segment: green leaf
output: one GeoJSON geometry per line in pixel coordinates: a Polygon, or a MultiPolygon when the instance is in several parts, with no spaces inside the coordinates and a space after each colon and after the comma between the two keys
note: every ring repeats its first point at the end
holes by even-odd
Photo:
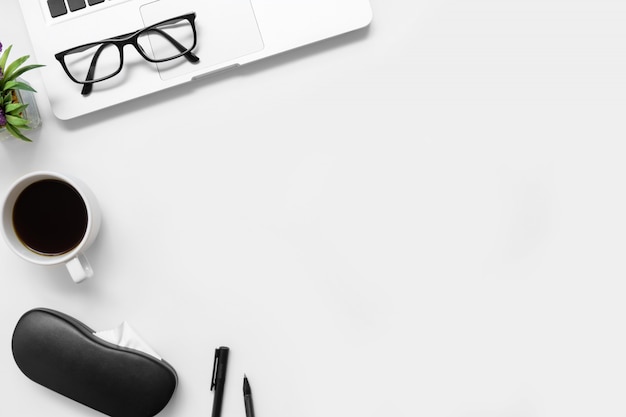
{"type": "Polygon", "coordinates": [[[4,78],[5,82],[10,81],[15,79],[24,73],[33,69],[39,68],[45,66],[43,65],[38,64],[34,64],[32,65],[24,66],[24,67],[17,69],[12,72],[9,72],[7,75],[5,72],[5,76],[4,78]]]}
{"type": "Polygon", "coordinates": [[[5,114],[18,115],[26,108],[28,107],[28,104],[12,103],[5,106],[5,114]]]}
{"type": "Polygon", "coordinates": [[[37,91],[34,88],[27,84],[22,82],[12,81],[6,84],[15,83],[12,87],[8,87],[7,89],[18,90],[23,90],[35,92],[37,91]]]}
{"type": "Polygon", "coordinates": [[[8,114],[5,115],[7,121],[7,125],[11,125],[17,127],[26,127],[28,124],[28,120],[21,118],[21,117],[8,114]]]}
{"type": "Polygon", "coordinates": [[[2,86],[3,90],[4,91],[8,91],[14,89],[14,87],[17,83],[17,81],[8,81],[2,86]]]}
{"type": "Polygon", "coordinates": [[[7,124],[6,127],[9,132],[10,133],[14,136],[24,141],[28,142],[32,142],[32,140],[23,135],[18,128],[15,127],[7,124]]]}
{"type": "Polygon", "coordinates": [[[4,69],[10,52],[12,48],[12,45],[11,45],[7,47],[7,48],[0,57],[0,67],[4,73],[4,69]]]}
{"type": "Polygon", "coordinates": [[[4,96],[2,99],[4,105],[8,104],[12,102],[12,92],[10,91],[8,91],[4,96]]]}
{"type": "Polygon", "coordinates": [[[9,78],[13,72],[19,68],[29,57],[29,55],[25,55],[17,59],[10,64],[8,66],[4,72],[4,74],[5,78],[9,78]]]}

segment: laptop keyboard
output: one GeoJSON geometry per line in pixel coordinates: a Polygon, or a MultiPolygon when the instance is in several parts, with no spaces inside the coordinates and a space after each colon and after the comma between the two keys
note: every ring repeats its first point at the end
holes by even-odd
{"type": "Polygon", "coordinates": [[[74,12],[93,6],[104,3],[106,0],[47,0],[48,9],[49,9],[51,17],[56,18],[65,15],[69,13],[74,12]]]}

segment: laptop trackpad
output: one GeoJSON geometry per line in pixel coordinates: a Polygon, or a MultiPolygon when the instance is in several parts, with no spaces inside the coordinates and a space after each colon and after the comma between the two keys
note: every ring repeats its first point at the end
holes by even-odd
{"type": "Polygon", "coordinates": [[[222,64],[229,65],[237,63],[237,58],[259,51],[264,47],[253,10],[249,0],[179,0],[175,1],[161,0],[141,6],[140,10],[143,21],[146,26],[174,17],[191,12],[196,12],[196,21],[197,45],[193,51],[201,60],[194,65],[184,58],[179,58],[166,62],[157,64],[160,77],[165,80],[180,76],[206,68],[218,66],[222,64]]]}

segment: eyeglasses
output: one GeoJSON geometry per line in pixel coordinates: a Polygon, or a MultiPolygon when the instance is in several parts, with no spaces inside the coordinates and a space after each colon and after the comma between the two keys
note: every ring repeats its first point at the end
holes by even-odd
{"type": "Polygon", "coordinates": [[[158,63],[172,60],[184,56],[190,63],[197,63],[200,59],[191,52],[195,47],[197,40],[195,24],[196,13],[190,13],[157,23],[137,31],[103,40],[82,45],[55,54],[55,58],[59,61],[64,70],[71,80],[79,84],[83,84],[81,95],[90,95],[94,83],[110,79],[122,70],[124,58],[123,48],[130,43],[144,59],[153,63],[158,63]]]}

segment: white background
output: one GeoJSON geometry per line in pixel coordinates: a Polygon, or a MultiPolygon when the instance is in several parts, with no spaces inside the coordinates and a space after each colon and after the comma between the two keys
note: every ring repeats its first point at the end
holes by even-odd
{"type": "MultiPolygon", "coordinates": [[[[63,267],[42,268],[18,259],[4,244],[0,248],[0,414],[10,416],[94,416],[101,415],[32,383],[16,367],[9,348],[14,325],[24,312],[38,306],[58,309],[99,330],[113,327],[125,319],[179,372],[179,387],[162,416],[193,417],[210,415],[213,394],[209,390],[213,349],[222,344],[232,348],[222,416],[243,417],[242,375],[249,375],[258,417],[428,416],[437,417],[625,416],[626,380],[625,291],[626,179],[626,3],[616,0],[373,0],[374,19],[371,28],[244,67],[232,72],[64,123],[53,118],[37,71],[25,77],[36,87],[43,124],[31,145],[14,140],[0,143],[0,185],[5,191],[16,178],[32,170],[49,169],[75,175],[91,186],[103,208],[103,229],[87,253],[97,274],[91,281],[75,286],[63,267]]],[[[13,58],[32,52],[16,0],[3,0],[0,9],[0,43],[14,45],[13,58]]]]}

